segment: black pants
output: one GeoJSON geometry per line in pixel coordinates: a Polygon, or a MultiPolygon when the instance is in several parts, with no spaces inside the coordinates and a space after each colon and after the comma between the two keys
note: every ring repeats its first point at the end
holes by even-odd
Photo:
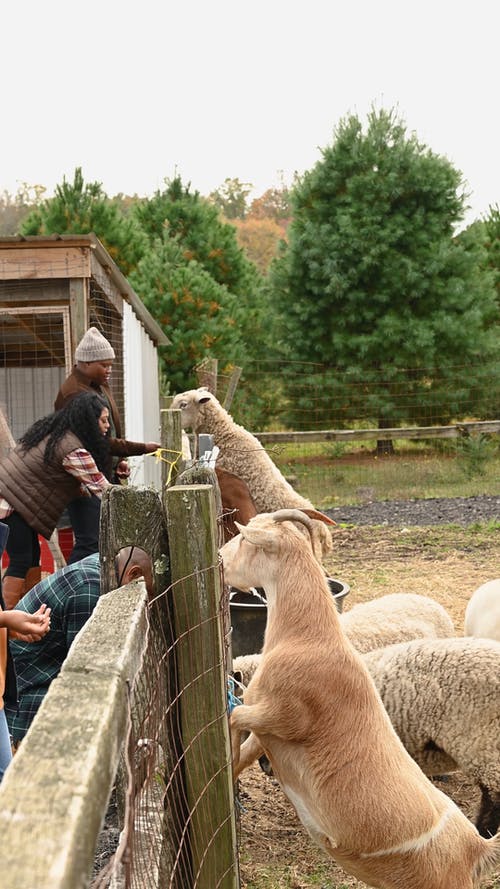
{"type": "Polygon", "coordinates": [[[3,520],[10,530],[6,546],[6,551],[9,557],[9,564],[4,576],[24,578],[31,567],[40,566],[40,547],[37,533],[24,519],[20,514],[15,511],[3,520]]]}
{"type": "Polygon", "coordinates": [[[71,564],[99,551],[99,531],[101,500],[96,495],[78,497],[69,503],[67,507],[75,539],[74,544],[67,563],[71,564]]]}

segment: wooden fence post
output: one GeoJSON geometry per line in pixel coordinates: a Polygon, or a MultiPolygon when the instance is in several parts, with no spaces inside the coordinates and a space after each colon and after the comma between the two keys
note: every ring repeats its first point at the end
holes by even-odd
{"type": "Polygon", "coordinates": [[[203,359],[195,369],[198,377],[199,387],[206,386],[216,397],[217,393],[218,361],[218,359],[212,359],[207,357],[203,359]]]}
{"type": "Polygon", "coordinates": [[[160,413],[161,423],[161,446],[166,449],[166,454],[162,456],[161,487],[163,492],[166,486],[175,485],[175,480],[184,467],[184,461],[182,455],[182,437],[181,414],[181,410],[161,409],[160,413]]]}
{"type": "Polygon", "coordinates": [[[165,499],[171,558],[172,587],[177,653],[178,681],[181,693],[181,727],[187,798],[190,814],[190,845],[194,884],[199,889],[212,889],[216,885],[222,889],[236,889],[239,885],[231,756],[227,710],[228,695],[221,610],[221,589],[217,547],[214,492],[212,485],[178,485],[165,490],[165,499]],[[207,846],[206,838],[209,834],[212,839],[207,846]]]}
{"type": "Polygon", "coordinates": [[[242,371],[242,367],[234,366],[231,374],[226,393],[224,401],[223,406],[229,412],[234,396],[242,371]]]}
{"type": "MultiPolygon", "coordinates": [[[[158,661],[150,664],[151,673],[160,672],[158,688],[164,690],[164,700],[157,703],[158,711],[148,714],[148,702],[134,698],[135,722],[140,726],[149,715],[157,725],[158,734],[155,739],[163,754],[163,761],[158,763],[158,770],[165,780],[156,787],[157,792],[164,792],[163,805],[159,812],[162,828],[160,859],[158,863],[158,887],[168,886],[172,889],[186,889],[185,874],[191,871],[182,839],[187,817],[183,779],[183,770],[179,767],[180,747],[176,699],[178,694],[171,597],[160,595],[170,586],[170,563],[165,518],[159,494],[154,490],[115,486],[104,492],[101,510],[100,537],[101,595],[117,587],[114,565],[115,554],[124,546],[135,544],[150,554],[152,560],[154,595],[154,601],[149,611],[151,631],[157,641],[152,652],[149,644],[146,657],[154,658],[154,651],[158,654],[158,661]],[[168,711],[170,718],[164,716],[168,711]]],[[[122,768],[117,777],[117,792],[120,815],[123,820],[127,782],[122,768]]],[[[131,754],[124,750],[125,758],[131,754]]]]}

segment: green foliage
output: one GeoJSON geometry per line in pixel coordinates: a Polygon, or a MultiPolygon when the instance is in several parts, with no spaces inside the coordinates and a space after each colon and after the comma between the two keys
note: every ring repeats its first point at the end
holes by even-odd
{"type": "Polygon", "coordinates": [[[42,202],[37,208],[32,211],[22,225],[20,230],[22,235],[79,234],[95,233],[124,274],[128,275],[143,254],[146,244],[146,240],[132,217],[123,214],[119,201],[111,200],[104,192],[101,184],[97,182],[85,183],[81,168],[77,167],[75,171],[72,183],[63,178],[62,184],[56,187],[55,196],[42,202]]]}
{"type": "MultiPolygon", "coordinates": [[[[335,390],[340,399],[344,376],[365,386],[366,398],[371,400],[370,410],[385,426],[412,419],[412,405],[418,406],[420,392],[428,397],[435,385],[442,388],[451,366],[486,363],[498,355],[499,315],[492,275],[483,267],[484,251],[477,242],[464,245],[453,233],[465,210],[461,176],[446,158],[434,154],[417,141],[391,111],[370,112],[366,133],[355,115],[340,122],[333,143],[323,150],[322,160],[298,182],[292,194],[294,217],[288,229],[288,246],[270,268],[270,295],[280,315],[280,335],[276,338],[285,357],[322,363],[335,370],[335,390]],[[401,380],[400,368],[406,368],[407,399],[395,398],[394,388],[401,380]],[[387,386],[373,394],[369,382],[380,378],[382,368],[387,386]]],[[[458,401],[481,381],[464,371],[458,401]]],[[[439,419],[453,416],[456,406],[454,397],[439,419]]],[[[326,416],[330,391],[324,389],[323,402],[326,416]]]]}
{"type": "Polygon", "coordinates": [[[24,182],[19,187],[14,196],[5,190],[0,196],[0,237],[4,237],[15,236],[20,230],[22,224],[26,218],[39,201],[45,191],[45,187],[37,185],[31,186],[24,182]]]}
{"type": "Polygon", "coordinates": [[[221,221],[216,208],[176,177],[150,199],[141,200],[133,207],[133,215],[149,242],[149,250],[130,280],[152,314],[173,342],[173,346],[164,352],[163,367],[175,391],[194,385],[192,368],[204,357],[218,357],[220,365],[244,365],[250,356],[256,356],[264,346],[266,335],[261,275],[238,245],[234,227],[221,221]]]}
{"type": "Polygon", "coordinates": [[[482,464],[480,473],[466,471],[464,459],[454,446],[444,455],[435,439],[431,446],[404,440],[394,442],[398,455],[377,456],[375,440],[358,445],[349,444],[340,461],[327,454],[324,442],[303,444],[295,443],[266,446],[273,460],[286,475],[293,475],[297,480],[294,486],[319,509],[348,504],[361,504],[367,500],[377,501],[440,498],[473,497],[483,495],[496,496],[500,495],[500,453],[493,449],[482,464]]]}
{"type": "Polygon", "coordinates": [[[470,479],[476,476],[486,476],[487,466],[492,460],[498,451],[498,447],[489,434],[481,433],[473,433],[471,434],[465,434],[457,440],[457,453],[465,476],[470,479]]]}
{"type": "Polygon", "coordinates": [[[162,349],[161,362],[162,376],[168,380],[170,391],[174,393],[198,385],[193,369],[205,356],[230,356],[233,365],[244,361],[244,346],[239,332],[244,320],[244,308],[239,298],[213,279],[197,260],[186,260],[182,246],[166,232],[164,238],[155,242],[130,277],[131,283],[152,315],[167,333],[172,342],[171,346],[162,349]]]}
{"type": "Polygon", "coordinates": [[[163,237],[165,232],[182,246],[186,261],[195,260],[204,268],[217,283],[226,285],[231,292],[245,296],[261,283],[254,265],[248,261],[238,244],[234,227],[220,220],[218,210],[197,192],[190,192],[190,185],[184,186],[179,176],[167,182],[165,191],[157,191],[153,197],[141,200],[134,206],[134,215],[151,245],[163,237]]]}
{"type": "Polygon", "coordinates": [[[489,212],[484,219],[475,221],[460,236],[461,240],[467,245],[473,244],[480,245],[484,250],[483,266],[490,270],[494,278],[499,309],[500,309],[500,208],[497,204],[489,208],[489,212]]]}
{"type": "Polygon", "coordinates": [[[209,194],[209,199],[227,220],[240,219],[244,219],[247,213],[248,205],[248,197],[252,190],[252,185],[249,183],[243,183],[237,178],[226,178],[221,186],[209,194]]]}

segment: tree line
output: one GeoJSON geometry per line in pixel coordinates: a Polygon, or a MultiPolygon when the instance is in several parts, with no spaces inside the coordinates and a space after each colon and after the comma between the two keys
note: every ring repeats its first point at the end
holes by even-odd
{"type": "MultiPolygon", "coordinates": [[[[316,412],[328,421],[332,387],[340,404],[345,389],[345,410],[337,425],[346,425],[355,419],[348,397],[352,381],[365,385],[365,406],[382,428],[410,421],[416,406],[464,368],[463,382],[450,393],[448,406],[440,408],[443,422],[455,417],[473,390],[478,411],[489,417],[492,391],[500,392],[500,209],[493,205],[486,216],[460,231],[467,207],[466,184],[460,171],[417,139],[394,110],[372,110],[364,123],[353,114],[340,121],[317,163],[288,186],[270,189],[251,201],[252,185],[231,178],[206,197],[176,176],[150,197],[108,196],[99,182],[86,183],[80,167],[57,187],[53,198],[45,199],[40,188],[33,195],[25,185],[20,200],[0,197],[0,232],[7,235],[6,224],[22,235],[95,232],[173,344],[161,353],[162,378],[173,393],[197,384],[193,369],[204,357],[218,357],[220,368],[241,365],[253,392],[252,404],[245,405],[248,423],[261,425],[272,413],[272,395],[282,399],[295,362],[309,362],[329,376],[328,384],[318,388],[316,412]],[[403,378],[410,397],[402,401],[393,395],[403,378]],[[268,376],[261,374],[265,362],[276,369],[268,376]],[[380,387],[381,373],[388,385],[380,387]]],[[[303,406],[299,397],[288,399],[288,422],[299,427],[303,406]]]]}

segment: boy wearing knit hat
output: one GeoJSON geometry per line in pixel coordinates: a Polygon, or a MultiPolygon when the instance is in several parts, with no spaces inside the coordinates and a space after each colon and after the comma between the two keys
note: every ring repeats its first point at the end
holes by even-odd
{"type": "MultiPolygon", "coordinates": [[[[114,458],[114,465],[107,475],[110,481],[117,483],[129,476],[130,470],[124,457],[141,455],[153,452],[159,448],[161,444],[154,442],[145,443],[131,442],[122,438],[122,425],[117,406],[110,389],[109,384],[115,353],[111,344],[94,325],[88,329],[77,346],[75,352],[75,365],[71,373],[62,384],[55,401],[55,410],[59,410],[67,405],[74,397],[82,392],[97,392],[109,405],[110,439],[110,451],[114,458]]],[[[100,507],[100,499],[94,496],[82,496],[69,503],[68,510],[75,538],[75,544],[68,560],[68,565],[98,551],[98,542],[100,507]]]]}

